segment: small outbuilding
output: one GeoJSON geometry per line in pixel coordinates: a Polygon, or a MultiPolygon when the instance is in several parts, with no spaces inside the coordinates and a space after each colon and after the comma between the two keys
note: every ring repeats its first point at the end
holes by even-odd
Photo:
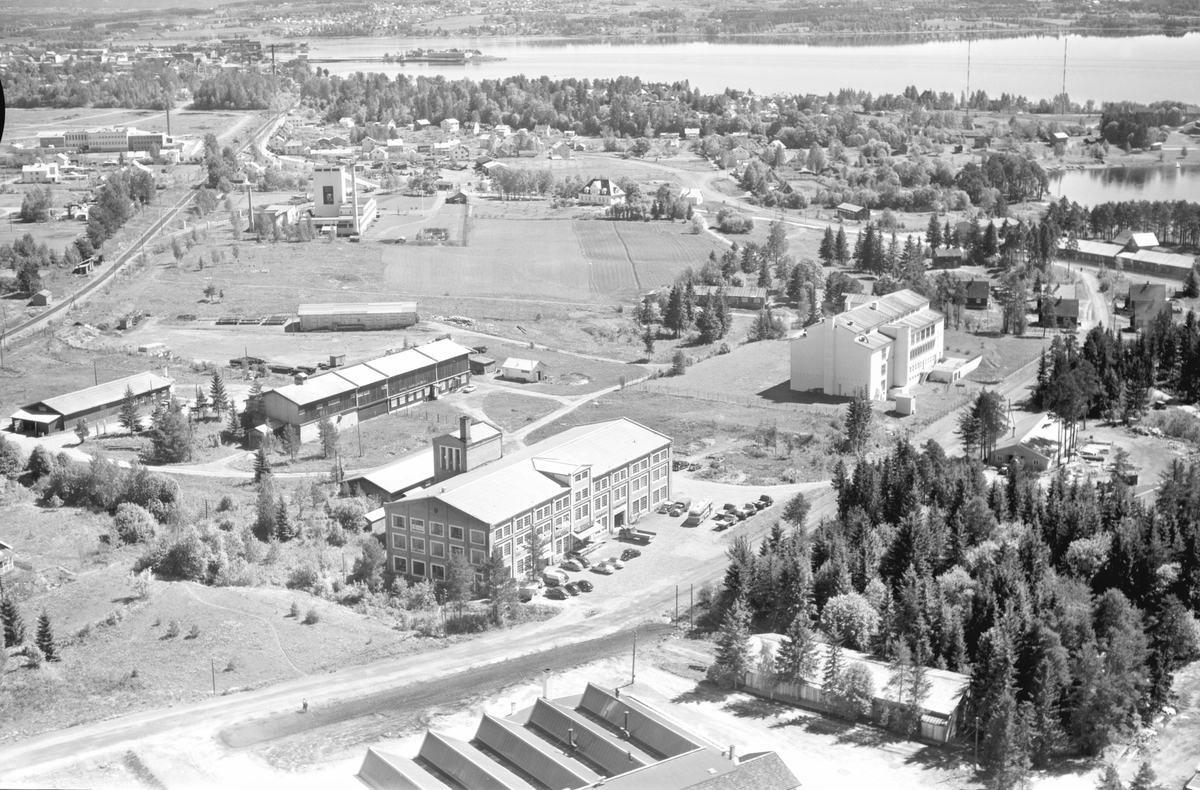
{"type": "Polygon", "coordinates": [[[972,309],[988,309],[990,301],[990,293],[991,283],[987,280],[981,280],[971,279],[966,282],[965,287],[965,307],[972,309]]]}
{"type": "Polygon", "coordinates": [[[932,254],[932,268],[939,269],[949,269],[961,267],[965,261],[965,251],[960,247],[951,247],[935,249],[932,254]]]}
{"type": "Polygon", "coordinates": [[[860,220],[865,221],[870,219],[870,209],[850,203],[842,203],[835,208],[838,217],[844,220],[860,220]]]}
{"type": "Polygon", "coordinates": [[[494,372],[496,369],[496,363],[494,359],[480,354],[471,354],[468,359],[471,374],[476,375],[482,375],[494,372]]]}
{"type": "Polygon", "coordinates": [[[45,306],[49,306],[52,301],[52,292],[48,289],[42,289],[33,295],[28,305],[32,307],[45,306]]]}
{"type": "Polygon", "coordinates": [[[544,380],[547,367],[543,362],[530,359],[508,358],[500,367],[500,377],[510,380],[528,382],[538,382],[544,380]]]}

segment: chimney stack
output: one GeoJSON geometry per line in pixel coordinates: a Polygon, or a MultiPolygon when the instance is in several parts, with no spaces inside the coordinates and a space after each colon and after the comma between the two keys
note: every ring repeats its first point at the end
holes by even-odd
{"type": "Polygon", "coordinates": [[[733,762],[737,762],[735,751],[735,746],[731,744],[729,748],[729,759],[733,762]]]}
{"type": "Polygon", "coordinates": [[[460,439],[464,444],[468,444],[470,441],[472,418],[468,415],[460,415],[460,439]]]}

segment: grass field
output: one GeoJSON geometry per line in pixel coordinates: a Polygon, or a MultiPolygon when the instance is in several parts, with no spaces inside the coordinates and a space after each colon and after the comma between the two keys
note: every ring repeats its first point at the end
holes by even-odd
{"type": "MultiPolygon", "coordinates": [[[[518,392],[532,392],[557,395],[579,395],[620,384],[622,379],[630,381],[646,374],[647,370],[639,365],[617,363],[585,356],[544,349],[533,350],[519,344],[489,341],[487,345],[489,357],[496,359],[499,366],[508,357],[537,359],[545,363],[548,380],[534,383],[514,382],[489,376],[488,381],[518,392]]],[[[623,337],[603,337],[602,342],[610,345],[615,342],[633,344],[637,338],[627,335],[623,337]]]]}
{"type": "MultiPolygon", "coordinates": [[[[94,108],[81,108],[73,109],[49,108],[29,109],[11,108],[6,113],[4,135],[6,141],[12,142],[24,139],[34,139],[39,132],[57,129],[84,128],[107,126],[133,126],[145,131],[166,131],[166,114],[161,111],[94,108]]],[[[255,119],[257,112],[225,112],[193,111],[180,108],[171,112],[171,135],[201,137],[210,132],[220,135],[236,125],[244,127],[248,119],[255,119]]]]}
{"type": "Polygon", "coordinates": [[[600,220],[575,222],[574,229],[591,269],[591,284],[594,293],[609,293],[628,292],[631,288],[641,292],[672,283],[682,269],[689,266],[699,270],[712,250],[721,255],[725,247],[710,234],[692,234],[687,224],[664,222],[617,222],[600,220]]]}
{"type": "Polygon", "coordinates": [[[561,405],[556,400],[528,396],[513,392],[501,391],[487,393],[484,398],[483,405],[488,418],[508,434],[524,427],[529,423],[549,413],[561,405]]]}

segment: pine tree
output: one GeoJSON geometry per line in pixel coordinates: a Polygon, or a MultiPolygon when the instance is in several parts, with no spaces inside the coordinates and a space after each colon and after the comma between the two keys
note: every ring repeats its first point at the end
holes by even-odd
{"type": "Polygon", "coordinates": [[[714,667],[716,678],[721,685],[736,689],[750,668],[751,662],[749,635],[749,625],[750,617],[744,597],[739,596],[724,616],[718,636],[714,667]]]}
{"type": "Polygon", "coordinates": [[[295,461],[301,448],[301,444],[299,432],[294,424],[288,423],[284,430],[282,441],[284,452],[288,454],[292,461],[295,461]]]}
{"type": "Polygon", "coordinates": [[[818,257],[824,266],[832,266],[835,260],[836,244],[832,227],[827,225],[818,250],[818,257]]]}
{"type": "Polygon", "coordinates": [[[1125,790],[1125,786],[1121,780],[1119,773],[1112,763],[1106,763],[1103,771],[1097,783],[1097,790],[1125,790]]]}
{"type": "Polygon", "coordinates": [[[939,224],[936,212],[931,215],[926,233],[926,242],[930,248],[936,250],[942,243],[941,225],[939,224]]]}
{"type": "Polygon", "coordinates": [[[25,641],[25,627],[24,622],[16,603],[11,597],[5,596],[0,602],[0,624],[3,628],[3,642],[5,648],[19,646],[25,641]]]}
{"type": "Polygon", "coordinates": [[[254,480],[257,484],[266,475],[271,474],[270,463],[264,448],[260,446],[255,456],[254,469],[254,480]]]}
{"type": "Polygon", "coordinates": [[[1200,267],[1200,262],[1190,269],[1184,285],[1184,295],[1188,298],[1195,298],[1200,297],[1200,267]]]}
{"type": "Polygon", "coordinates": [[[214,371],[212,376],[210,388],[210,395],[212,407],[219,417],[229,405],[229,401],[223,380],[220,375],[219,371],[214,371]]]}
{"type": "Polygon", "coordinates": [[[296,536],[296,530],[291,520],[288,508],[286,502],[282,496],[279,496],[276,504],[274,530],[275,537],[281,542],[287,542],[296,536]]]}
{"type": "Polygon", "coordinates": [[[874,413],[871,402],[865,390],[860,389],[854,394],[848,407],[844,424],[845,439],[850,449],[855,453],[861,456],[865,449],[870,438],[872,422],[874,413]]]}
{"type": "Polygon", "coordinates": [[[256,377],[253,381],[245,404],[244,413],[250,415],[252,420],[257,421],[262,411],[262,399],[263,393],[261,380],[256,377]]]}
{"type": "Polygon", "coordinates": [[[323,455],[325,459],[330,459],[337,455],[339,435],[336,427],[328,416],[324,416],[318,423],[318,430],[323,450],[323,455]]]}
{"type": "Polygon", "coordinates": [[[36,639],[36,645],[40,649],[46,660],[51,661],[57,660],[58,654],[53,635],[49,615],[44,610],[38,619],[38,623],[36,639]]]}
{"type": "Polygon", "coordinates": [[[229,419],[227,429],[231,437],[234,441],[241,442],[244,438],[244,433],[241,416],[231,404],[229,408],[229,419]]]}
{"type": "Polygon", "coordinates": [[[795,682],[808,680],[814,677],[819,668],[819,657],[815,646],[816,642],[807,613],[801,613],[794,618],[781,643],[776,657],[775,674],[779,682],[795,682]]]}
{"type": "Polygon", "coordinates": [[[119,411],[118,418],[119,424],[133,435],[140,430],[140,416],[138,407],[136,401],[136,397],[130,385],[127,385],[119,411]]]}

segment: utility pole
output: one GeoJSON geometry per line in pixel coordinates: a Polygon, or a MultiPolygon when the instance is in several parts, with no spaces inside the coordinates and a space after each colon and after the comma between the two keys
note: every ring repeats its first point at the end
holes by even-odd
{"type": "Polygon", "coordinates": [[[693,613],[694,607],[693,596],[694,584],[689,584],[689,631],[694,630],[693,613]]]}
{"type": "Polygon", "coordinates": [[[356,423],[357,430],[357,434],[359,450],[359,457],[361,458],[363,455],[362,439],[361,428],[361,421],[356,423]]]}
{"type": "Polygon", "coordinates": [[[213,694],[216,695],[215,670],[215,659],[210,657],[210,664],[212,676],[212,682],[213,694]]]}
{"type": "Polygon", "coordinates": [[[98,386],[98,364],[96,360],[93,361],[94,377],[94,384],[98,386]]]}
{"type": "Polygon", "coordinates": [[[631,680],[630,685],[633,685],[636,680],[636,665],[637,643],[637,626],[635,626],[633,642],[632,660],[631,669],[631,680]]]}

